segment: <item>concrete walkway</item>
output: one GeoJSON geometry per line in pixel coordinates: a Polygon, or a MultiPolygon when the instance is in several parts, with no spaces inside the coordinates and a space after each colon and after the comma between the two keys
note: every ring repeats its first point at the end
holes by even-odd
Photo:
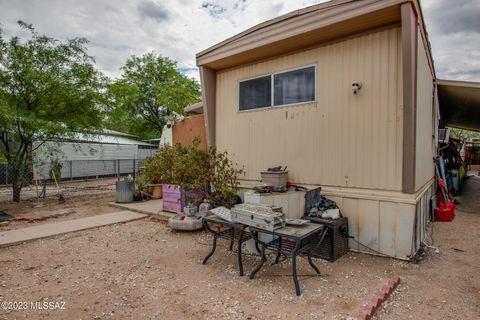
{"type": "Polygon", "coordinates": [[[146,215],[128,211],[120,211],[112,213],[83,218],[54,223],[43,224],[25,228],[0,232],[0,247],[19,243],[53,236],[102,226],[145,218],[146,215]]]}
{"type": "Polygon", "coordinates": [[[154,218],[162,220],[167,220],[175,215],[174,213],[164,212],[163,209],[163,199],[158,199],[156,200],[151,200],[143,202],[122,203],[110,202],[109,205],[115,207],[125,210],[133,211],[139,213],[146,214],[154,218]]]}

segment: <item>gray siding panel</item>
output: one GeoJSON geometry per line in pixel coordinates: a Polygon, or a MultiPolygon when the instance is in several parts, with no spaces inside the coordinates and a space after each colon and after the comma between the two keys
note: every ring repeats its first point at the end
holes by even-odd
{"type": "Polygon", "coordinates": [[[83,144],[63,143],[60,148],[60,152],[65,160],[105,160],[128,159],[135,159],[138,147],[135,145],[121,145],[99,144],[83,144]]]}
{"type": "Polygon", "coordinates": [[[137,154],[137,159],[141,159],[142,160],[146,158],[154,155],[158,150],[156,149],[138,149],[137,154]]]}
{"type": "Polygon", "coordinates": [[[51,161],[52,157],[48,155],[47,150],[58,150],[55,156],[63,165],[61,172],[62,179],[95,177],[100,176],[113,176],[119,173],[123,175],[133,173],[134,169],[134,160],[136,160],[135,166],[137,172],[140,166],[140,161],[154,154],[158,149],[138,149],[138,145],[103,144],[81,143],[62,143],[56,144],[52,142],[47,144],[37,156],[36,169],[39,179],[50,179],[51,161]]]}

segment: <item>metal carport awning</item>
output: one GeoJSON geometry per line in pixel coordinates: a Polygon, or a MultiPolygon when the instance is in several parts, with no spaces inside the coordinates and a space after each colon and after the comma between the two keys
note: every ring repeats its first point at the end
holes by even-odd
{"type": "Polygon", "coordinates": [[[449,126],[469,130],[480,131],[480,83],[478,82],[455,81],[449,80],[437,80],[437,84],[440,110],[441,114],[441,126],[449,126]]]}

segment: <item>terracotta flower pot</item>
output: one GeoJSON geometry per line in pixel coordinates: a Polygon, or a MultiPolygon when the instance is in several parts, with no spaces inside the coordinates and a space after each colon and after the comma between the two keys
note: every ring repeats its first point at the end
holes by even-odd
{"type": "Polygon", "coordinates": [[[161,199],[163,195],[162,188],[162,184],[151,184],[149,185],[150,189],[150,193],[152,197],[152,199],[161,199]]]}

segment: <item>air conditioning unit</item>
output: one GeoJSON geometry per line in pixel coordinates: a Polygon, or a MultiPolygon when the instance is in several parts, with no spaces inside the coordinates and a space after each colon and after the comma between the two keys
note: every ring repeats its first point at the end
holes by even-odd
{"type": "Polygon", "coordinates": [[[439,130],[438,135],[439,143],[443,143],[448,144],[450,136],[450,128],[446,128],[444,129],[437,129],[439,130]]]}

